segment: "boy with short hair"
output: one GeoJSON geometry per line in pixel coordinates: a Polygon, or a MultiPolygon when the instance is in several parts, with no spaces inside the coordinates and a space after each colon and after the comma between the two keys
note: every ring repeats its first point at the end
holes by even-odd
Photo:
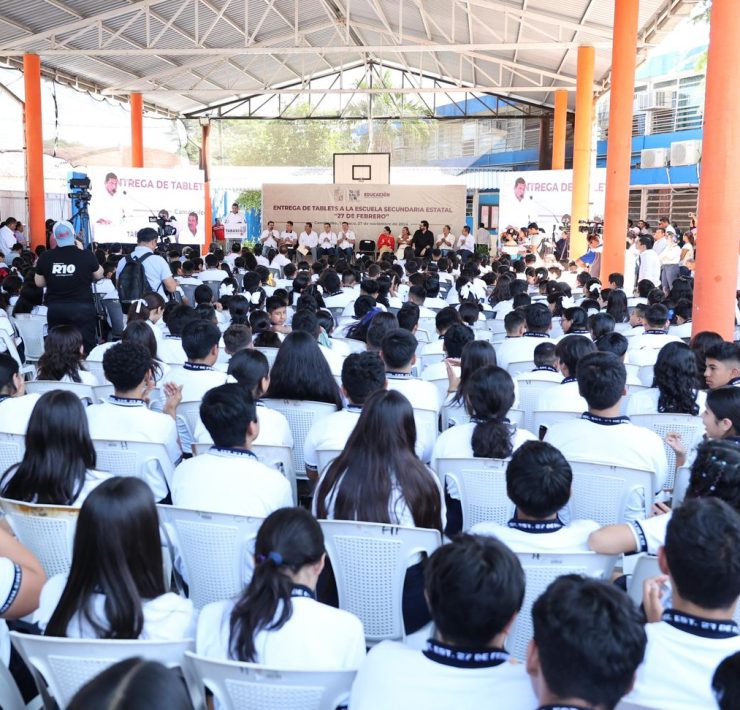
{"type": "Polygon", "coordinates": [[[710,389],[716,389],[725,386],[740,386],[740,348],[734,343],[722,342],[708,348],[705,355],[705,365],[704,378],[710,389]]]}

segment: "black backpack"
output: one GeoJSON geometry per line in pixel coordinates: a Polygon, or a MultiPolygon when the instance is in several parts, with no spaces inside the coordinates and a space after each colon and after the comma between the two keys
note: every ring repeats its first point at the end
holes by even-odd
{"type": "Polygon", "coordinates": [[[145,293],[151,291],[145,272],[143,264],[143,261],[154,254],[150,252],[138,258],[134,257],[130,254],[125,256],[125,264],[117,280],[117,288],[120,302],[124,310],[134,301],[142,298],[145,293]]]}

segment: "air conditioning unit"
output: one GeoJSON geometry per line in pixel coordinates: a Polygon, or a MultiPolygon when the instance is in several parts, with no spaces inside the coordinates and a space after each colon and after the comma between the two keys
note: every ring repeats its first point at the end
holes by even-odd
{"type": "Polygon", "coordinates": [[[641,151],[640,168],[653,168],[666,167],[668,160],[668,148],[654,148],[652,149],[646,149],[641,151]]]}
{"type": "Polygon", "coordinates": [[[690,140],[686,141],[673,142],[671,145],[670,160],[672,166],[696,165],[701,159],[701,152],[702,140],[690,140]]]}

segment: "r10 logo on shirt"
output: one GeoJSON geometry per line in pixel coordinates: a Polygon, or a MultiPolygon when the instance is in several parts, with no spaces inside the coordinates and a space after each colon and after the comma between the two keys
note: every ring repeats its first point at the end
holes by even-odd
{"type": "Polygon", "coordinates": [[[53,263],[52,266],[51,273],[56,275],[63,274],[74,274],[76,270],[76,266],[73,264],[53,263]]]}

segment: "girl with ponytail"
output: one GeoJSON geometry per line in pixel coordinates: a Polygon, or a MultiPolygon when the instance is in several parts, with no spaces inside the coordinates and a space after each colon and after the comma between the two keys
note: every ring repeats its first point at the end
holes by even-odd
{"type": "Polygon", "coordinates": [[[320,526],[309,512],[301,508],[281,508],[267,517],[258,531],[255,544],[253,577],[239,599],[208,604],[201,612],[198,625],[196,647],[198,653],[212,658],[257,663],[284,669],[327,670],[357,669],[365,657],[365,643],[362,625],[354,614],[316,602],[316,585],[325,561],[324,541],[320,526]]]}

